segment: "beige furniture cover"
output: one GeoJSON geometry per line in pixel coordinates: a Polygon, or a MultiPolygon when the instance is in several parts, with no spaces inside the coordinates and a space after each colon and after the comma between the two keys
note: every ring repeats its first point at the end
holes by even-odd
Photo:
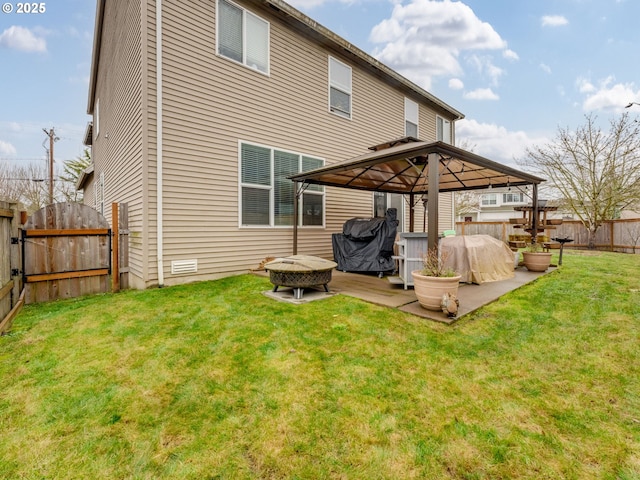
{"type": "Polygon", "coordinates": [[[488,235],[465,235],[441,238],[439,243],[441,251],[445,261],[445,266],[454,268],[462,277],[460,282],[480,284],[486,282],[504,280],[514,277],[515,259],[513,253],[507,244],[488,235]]]}

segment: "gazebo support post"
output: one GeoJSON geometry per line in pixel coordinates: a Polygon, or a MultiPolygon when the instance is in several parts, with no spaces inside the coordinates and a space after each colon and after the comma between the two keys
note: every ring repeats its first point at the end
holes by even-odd
{"type": "Polygon", "coordinates": [[[428,179],[427,206],[428,210],[427,231],[427,249],[430,251],[438,246],[438,227],[439,173],[439,155],[431,152],[428,156],[428,179]]]}
{"type": "Polygon", "coordinates": [[[299,196],[301,193],[300,186],[299,182],[294,182],[294,193],[295,191],[294,200],[293,231],[293,255],[297,255],[298,231],[298,210],[299,196]]]}
{"type": "Polygon", "coordinates": [[[531,227],[532,228],[531,235],[531,244],[537,243],[538,223],[538,185],[534,183],[532,186],[532,207],[531,218],[532,222],[531,227]]]}
{"type": "Polygon", "coordinates": [[[409,197],[409,206],[410,210],[409,227],[409,232],[414,232],[415,224],[414,225],[415,219],[415,209],[414,200],[415,194],[410,192],[409,197]]]}

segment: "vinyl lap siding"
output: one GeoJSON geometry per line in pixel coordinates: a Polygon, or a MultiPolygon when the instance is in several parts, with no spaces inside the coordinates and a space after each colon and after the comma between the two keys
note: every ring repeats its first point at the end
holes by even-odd
{"type": "MultiPolygon", "coordinates": [[[[170,275],[171,260],[198,259],[198,278],[214,278],[255,268],[263,257],[289,255],[292,251],[292,228],[239,228],[238,140],[242,140],[322,158],[329,164],[365,153],[369,146],[404,134],[404,93],[389,86],[335,52],[329,52],[282,24],[267,11],[257,10],[252,2],[241,4],[270,23],[270,76],[264,75],[215,54],[215,1],[189,2],[165,0],[163,4],[163,164],[165,284],[178,283],[195,278],[170,275]],[[353,67],[353,119],[345,119],[328,112],[328,54],[353,67]]],[[[332,258],[331,234],[341,231],[343,223],[354,216],[370,216],[372,212],[372,193],[327,187],[325,198],[326,228],[308,227],[299,229],[298,252],[332,258]]],[[[420,121],[421,132],[427,140],[435,138],[435,113],[422,109],[420,121]]],[[[155,110],[150,107],[148,121],[149,157],[155,159],[155,110]]],[[[154,59],[154,14],[149,7],[149,58],[154,59]]],[[[155,166],[153,160],[149,163],[148,192],[155,199],[155,166]]],[[[149,105],[155,100],[155,73],[149,61],[149,105]]],[[[155,205],[150,201],[150,227],[155,230],[155,205]]],[[[155,240],[150,239],[149,264],[153,264],[155,240]]]]}
{"type": "Polygon", "coordinates": [[[143,229],[142,207],[143,201],[142,176],[142,103],[141,14],[139,2],[105,2],[104,31],[111,33],[102,37],[101,53],[96,88],[96,98],[100,100],[99,115],[100,132],[93,143],[92,150],[95,167],[94,179],[86,201],[93,205],[95,183],[103,172],[105,180],[104,200],[106,217],[111,223],[111,202],[123,202],[129,204],[130,250],[130,273],[142,279],[145,257],[139,244],[143,229]]]}

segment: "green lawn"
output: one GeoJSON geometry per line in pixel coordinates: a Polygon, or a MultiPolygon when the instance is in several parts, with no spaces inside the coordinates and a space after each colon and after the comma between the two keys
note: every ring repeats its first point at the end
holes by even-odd
{"type": "Polygon", "coordinates": [[[447,326],[340,295],[302,305],[275,302],[260,293],[271,288],[266,278],[248,275],[176,287],[99,296],[25,307],[8,335],[0,338],[0,478],[49,479],[498,479],[639,479],[640,469],[640,255],[584,254],[565,251],[562,268],[447,326]]]}

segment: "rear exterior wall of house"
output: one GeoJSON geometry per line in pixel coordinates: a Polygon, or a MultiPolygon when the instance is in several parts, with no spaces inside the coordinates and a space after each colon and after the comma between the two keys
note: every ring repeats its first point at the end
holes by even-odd
{"type": "MultiPolygon", "coordinates": [[[[366,153],[368,147],[405,135],[405,97],[418,103],[418,138],[435,142],[437,117],[452,114],[430,108],[420,95],[391,84],[358,63],[348,52],[328,49],[259,2],[225,3],[268,28],[269,49],[266,73],[219,53],[216,16],[221,0],[187,2],[164,0],[162,4],[162,227],[164,283],[168,285],[239,274],[256,267],[265,258],[292,254],[292,225],[248,225],[243,214],[243,192],[253,190],[243,182],[242,157],[244,149],[275,152],[327,165],[366,153]],[[337,62],[351,72],[349,115],[333,112],[330,108],[330,64],[337,62]]],[[[89,195],[87,201],[129,202],[131,286],[143,288],[157,284],[157,167],[156,2],[152,0],[106,2],[94,115],[94,175],[89,191],[102,189],[102,195],[89,195]]],[[[297,253],[332,258],[331,233],[341,232],[343,223],[350,218],[373,216],[373,193],[327,187],[317,198],[322,211],[320,225],[299,227],[297,253]]],[[[440,230],[453,228],[453,207],[450,193],[440,196],[440,230]]],[[[415,231],[423,230],[421,202],[415,209],[415,231]]],[[[404,218],[407,230],[409,209],[405,201],[404,218]]]]}

